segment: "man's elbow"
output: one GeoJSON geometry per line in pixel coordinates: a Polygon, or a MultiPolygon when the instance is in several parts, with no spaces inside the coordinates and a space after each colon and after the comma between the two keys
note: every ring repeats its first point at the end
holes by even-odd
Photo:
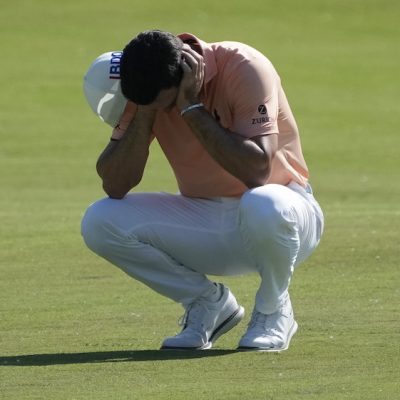
{"type": "Polygon", "coordinates": [[[125,190],[121,190],[117,188],[111,187],[103,183],[103,189],[104,191],[110,198],[119,200],[125,197],[125,195],[129,192],[125,190]]]}
{"type": "Polygon", "coordinates": [[[262,186],[266,184],[270,175],[271,169],[269,166],[265,166],[265,167],[258,169],[252,173],[251,177],[250,177],[244,182],[249,189],[262,186]]]}
{"type": "Polygon", "coordinates": [[[105,193],[107,194],[109,198],[117,200],[121,200],[122,199],[125,197],[126,193],[119,192],[115,192],[108,190],[104,189],[105,193]]]}
{"type": "Polygon", "coordinates": [[[267,181],[267,179],[250,179],[246,181],[245,184],[248,188],[249,189],[251,189],[265,185],[267,181]]]}
{"type": "Polygon", "coordinates": [[[124,198],[127,193],[134,187],[138,184],[136,183],[131,184],[119,185],[111,184],[106,181],[103,181],[103,189],[104,191],[110,198],[119,200],[124,198]]]}

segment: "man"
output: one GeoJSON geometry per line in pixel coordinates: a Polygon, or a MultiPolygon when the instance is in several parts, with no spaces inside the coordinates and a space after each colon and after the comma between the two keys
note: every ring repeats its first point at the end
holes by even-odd
{"type": "Polygon", "coordinates": [[[222,335],[238,324],[245,313],[227,286],[210,281],[207,275],[231,275],[257,272],[262,280],[255,298],[255,306],[247,331],[241,339],[238,348],[244,350],[279,351],[287,349],[297,328],[288,291],[289,284],[295,267],[309,256],[319,243],[323,228],[323,216],[308,183],[308,170],[302,154],[297,126],[276,71],[268,59],[251,47],[235,42],[205,43],[189,33],[176,36],[169,33],[155,30],[141,33],[124,48],[120,65],[122,93],[129,101],[108,145],[99,157],[97,169],[108,197],[89,206],[82,223],[82,234],[89,248],[162,295],[182,304],[186,311],[180,334],[163,340],[162,349],[208,349],[222,335]],[[175,174],[180,193],[127,193],[141,181],[153,138],[157,139],[175,174]]]}

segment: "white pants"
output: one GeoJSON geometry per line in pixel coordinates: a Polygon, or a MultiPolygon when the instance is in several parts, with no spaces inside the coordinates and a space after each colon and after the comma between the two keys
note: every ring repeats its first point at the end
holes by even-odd
{"type": "Polygon", "coordinates": [[[206,275],[231,275],[258,272],[261,278],[261,283],[256,296],[255,309],[266,314],[275,312],[284,301],[295,266],[308,257],[319,243],[323,228],[323,214],[310,191],[295,183],[286,186],[270,184],[247,191],[241,198],[222,198],[202,199],[164,193],[131,193],[121,200],[106,198],[90,205],[82,221],[82,234],[87,245],[91,250],[120,268],[128,274],[164,296],[186,305],[211,290],[213,284],[206,275]]]}

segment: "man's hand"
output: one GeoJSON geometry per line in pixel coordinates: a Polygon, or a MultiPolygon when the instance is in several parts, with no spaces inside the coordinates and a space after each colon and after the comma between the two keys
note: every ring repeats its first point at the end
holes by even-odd
{"type": "Polygon", "coordinates": [[[181,110],[192,104],[199,103],[199,94],[203,85],[204,77],[204,70],[205,70],[203,57],[195,51],[188,45],[184,43],[182,54],[182,61],[181,63],[183,71],[183,75],[181,83],[179,87],[176,101],[177,107],[181,110]]]}

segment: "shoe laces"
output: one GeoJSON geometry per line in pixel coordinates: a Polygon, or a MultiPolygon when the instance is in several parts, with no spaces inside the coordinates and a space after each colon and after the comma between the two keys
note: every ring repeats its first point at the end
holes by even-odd
{"type": "Polygon", "coordinates": [[[205,305],[200,301],[196,301],[188,305],[186,309],[185,314],[180,317],[178,322],[179,326],[181,326],[185,329],[190,327],[195,329],[199,327],[204,327],[203,318],[199,318],[199,314],[203,311],[207,311],[205,305]]]}
{"type": "Polygon", "coordinates": [[[271,334],[274,335],[278,333],[276,326],[277,313],[272,314],[268,315],[257,311],[254,311],[251,319],[249,323],[249,328],[253,329],[262,333],[262,334],[269,335],[271,334]]]}
{"type": "Polygon", "coordinates": [[[252,315],[252,317],[249,323],[249,327],[252,328],[259,328],[264,329],[265,324],[267,319],[267,315],[256,311],[254,311],[252,315]]]}

